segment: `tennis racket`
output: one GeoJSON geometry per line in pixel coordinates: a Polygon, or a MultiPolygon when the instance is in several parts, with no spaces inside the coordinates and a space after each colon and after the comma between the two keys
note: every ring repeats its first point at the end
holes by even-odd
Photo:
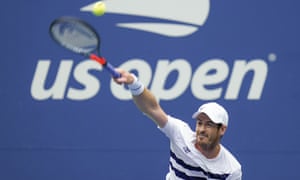
{"type": "Polygon", "coordinates": [[[101,64],[115,79],[121,76],[116,70],[115,72],[115,67],[108,62],[107,62],[105,58],[101,57],[100,52],[100,36],[93,27],[86,22],[80,19],[73,17],[61,17],[54,20],[51,24],[49,30],[51,37],[59,44],[65,48],[74,52],[82,55],[101,64]]]}

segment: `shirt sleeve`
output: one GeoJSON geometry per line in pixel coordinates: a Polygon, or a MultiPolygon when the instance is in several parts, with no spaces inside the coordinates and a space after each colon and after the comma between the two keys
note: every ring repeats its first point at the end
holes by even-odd
{"type": "Polygon", "coordinates": [[[188,124],[183,121],[170,116],[168,116],[168,120],[166,124],[163,128],[158,128],[171,140],[173,140],[177,138],[178,135],[179,137],[183,129],[187,129],[190,130],[190,128],[188,124]]]}
{"type": "Polygon", "coordinates": [[[242,180],[242,172],[240,168],[239,170],[238,170],[234,172],[229,176],[228,177],[227,179],[230,180],[242,180]]]}

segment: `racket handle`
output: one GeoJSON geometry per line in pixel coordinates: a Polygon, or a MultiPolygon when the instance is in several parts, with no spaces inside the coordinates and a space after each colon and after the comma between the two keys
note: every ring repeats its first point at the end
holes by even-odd
{"type": "Polygon", "coordinates": [[[108,62],[106,62],[106,64],[104,66],[105,69],[109,71],[109,73],[114,77],[112,78],[117,78],[121,77],[121,74],[115,70],[115,67],[108,62]]]}
{"type": "Polygon", "coordinates": [[[113,77],[113,78],[117,78],[121,77],[121,74],[116,71],[115,72],[115,67],[105,60],[105,58],[101,57],[98,56],[94,54],[90,54],[89,58],[90,56],[90,60],[91,59],[101,64],[113,77]]]}

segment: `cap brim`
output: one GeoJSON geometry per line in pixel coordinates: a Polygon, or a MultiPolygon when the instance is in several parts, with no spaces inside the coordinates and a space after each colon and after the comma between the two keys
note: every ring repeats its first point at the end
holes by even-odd
{"type": "Polygon", "coordinates": [[[196,119],[197,117],[201,112],[197,111],[198,112],[195,112],[192,116],[193,119],[196,119]]]}

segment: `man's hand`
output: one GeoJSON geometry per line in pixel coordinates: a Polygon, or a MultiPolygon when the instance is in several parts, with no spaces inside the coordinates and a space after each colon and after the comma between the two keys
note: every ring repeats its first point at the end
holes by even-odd
{"type": "Polygon", "coordinates": [[[135,80],[134,75],[133,75],[130,73],[122,69],[120,69],[116,68],[118,69],[114,69],[121,74],[121,77],[119,78],[114,78],[114,81],[118,84],[132,84],[134,81],[135,80]]]}

